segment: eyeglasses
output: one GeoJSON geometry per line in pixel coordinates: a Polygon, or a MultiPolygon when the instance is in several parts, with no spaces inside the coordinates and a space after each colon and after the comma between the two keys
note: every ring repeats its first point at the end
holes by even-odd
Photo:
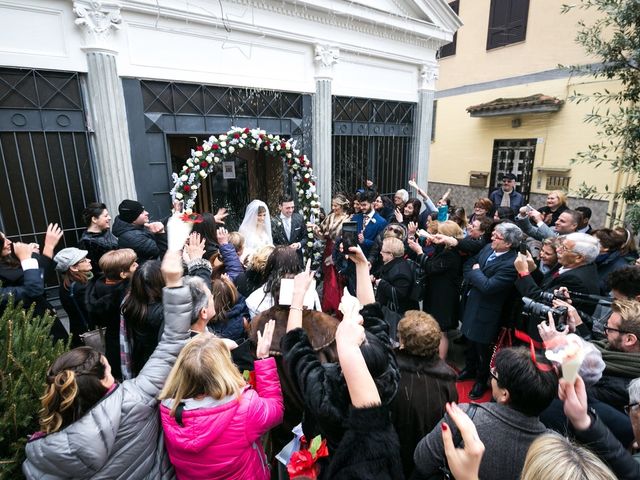
{"type": "Polygon", "coordinates": [[[639,405],[638,401],[624,406],[623,408],[626,414],[629,415],[631,411],[639,405]]]}
{"type": "Polygon", "coordinates": [[[607,326],[605,326],[604,325],[603,330],[605,334],[609,332],[609,331],[613,332],[617,332],[621,334],[624,334],[631,333],[627,331],[607,326]]]}

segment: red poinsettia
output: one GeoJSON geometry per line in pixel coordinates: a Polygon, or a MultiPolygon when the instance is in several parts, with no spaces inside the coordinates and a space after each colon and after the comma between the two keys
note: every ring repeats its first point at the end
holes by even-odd
{"type": "Polygon", "coordinates": [[[236,133],[232,136],[236,139],[239,139],[240,138],[240,134],[238,133],[236,133]]]}
{"type": "Polygon", "coordinates": [[[186,184],[187,185],[183,185],[183,188],[184,192],[189,192],[191,189],[190,185],[186,184]]]}
{"type": "Polygon", "coordinates": [[[202,161],[200,164],[200,165],[202,168],[206,168],[208,165],[209,164],[205,161],[202,161]]]}
{"type": "Polygon", "coordinates": [[[196,147],[196,150],[199,151],[203,151],[203,147],[200,145],[196,147]]]}
{"type": "Polygon", "coordinates": [[[250,129],[247,127],[246,127],[243,132],[246,134],[249,134],[250,133],[250,129]]]}
{"type": "Polygon", "coordinates": [[[218,144],[213,144],[212,147],[212,149],[217,151],[220,148],[218,144]]]}
{"type": "Polygon", "coordinates": [[[303,435],[300,440],[301,446],[299,451],[293,453],[287,465],[287,471],[291,479],[299,477],[305,477],[315,479],[319,473],[319,466],[317,462],[320,458],[329,456],[329,452],[326,444],[326,440],[323,440],[319,434],[318,436],[314,437],[310,446],[303,435]]]}
{"type": "Polygon", "coordinates": [[[180,217],[183,222],[188,223],[194,223],[194,224],[203,222],[203,217],[199,214],[195,213],[187,214],[189,213],[185,213],[180,217]]]}
{"type": "Polygon", "coordinates": [[[243,373],[243,377],[248,384],[255,390],[256,388],[256,380],[255,371],[244,370],[243,373]]]}

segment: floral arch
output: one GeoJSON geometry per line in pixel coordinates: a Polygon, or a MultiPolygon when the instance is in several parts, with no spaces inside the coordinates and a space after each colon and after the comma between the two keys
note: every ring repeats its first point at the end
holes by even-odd
{"type": "MultiPolygon", "coordinates": [[[[220,164],[240,149],[264,150],[267,154],[280,159],[286,163],[289,172],[292,176],[297,195],[300,212],[308,222],[319,218],[320,208],[319,198],[316,192],[316,178],[313,174],[310,160],[295,147],[296,142],[290,139],[286,140],[277,135],[267,134],[265,130],[233,127],[227,133],[216,136],[211,136],[195,149],[178,174],[172,173],[174,185],[170,193],[175,200],[183,200],[185,204],[185,212],[191,213],[202,181],[220,164]]],[[[312,230],[308,228],[306,247],[307,257],[311,253],[314,242],[312,230]]]]}

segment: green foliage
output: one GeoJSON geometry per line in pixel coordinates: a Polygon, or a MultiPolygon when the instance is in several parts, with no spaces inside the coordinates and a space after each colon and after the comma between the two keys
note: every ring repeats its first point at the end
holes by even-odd
{"type": "MultiPolygon", "coordinates": [[[[614,171],[640,175],[640,108],[638,104],[640,97],[640,2],[636,0],[580,0],[575,4],[562,6],[563,14],[575,8],[584,10],[595,9],[599,14],[598,19],[589,25],[582,21],[578,22],[578,32],[576,41],[584,47],[586,51],[597,59],[597,63],[592,65],[572,67],[576,73],[587,73],[597,78],[615,79],[620,81],[621,87],[619,91],[612,92],[606,89],[590,95],[575,93],[569,99],[577,103],[588,101],[596,103],[591,112],[586,116],[585,122],[595,125],[598,130],[598,141],[590,145],[587,150],[577,154],[575,161],[586,162],[598,166],[603,164],[608,165],[614,171]]],[[[640,201],[640,186],[631,184],[615,194],[629,203],[640,201]]]]}
{"type": "Polygon", "coordinates": [[[42,317],[34,317],[32,310],[25,311],[19,303],[16,307],[11,301],[0,318],[0,392],[0,468],[0,479],[21,478],[21,464],[24,459],[24,447],[27,436],[39,430],[37,416],[40,406],[39,398],[44,392],[46,372],[54,359],[66,350],[66,346],[62,342],[52,343],[49,332],[54,320],[49,314],[42,317]]]}
{"type": "Polygon", "coordinates": [[[633,232],[634,234],[638,234],[640,231],[640,204],[634,204],[627,209],[625,217],[625,222],[633,232]]]}

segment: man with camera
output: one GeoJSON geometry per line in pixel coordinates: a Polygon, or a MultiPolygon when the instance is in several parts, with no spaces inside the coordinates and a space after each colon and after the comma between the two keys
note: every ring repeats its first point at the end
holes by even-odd
{"type": "MultiPolygon", "coordinates": [[[[560,244],[557,248],[558,261],[561,266],[559,270],[553,274],[544,278],[540,286],[537,285],[530,275],[527,257],[520,253],[513,263],[518,274],[515,285],[521,296],[530,298],[537,301],[542,300],[542,292],[551,291],[564,287],[573,292],[598,295],[599,291],[597,271],[594,262],[600,251],[599,242],[595,237],[581,233],[571,233],[559,239],[560,244]]],[[[582,301],[576,298],[574,302],[575,307],[590,315],[594,312],[596,303],[588,301],[582,301]]],[[[527,325],[526,330],[537,338],[536,325],[527,325]]]]}
{"type": "Polygon", "coordinates": [[[515,219],[516,224],[521,228],[526,235],[540,241],[561,235],[566,235],[577,231],[582,222],[582,214],[574,210],[566,210],[560,214],[553,228],[547,225],[544,221],[541,213],[527,205],[521,208],[519,213],[515,219]],[[535,223],[535,226],[531,224],[530,219],[535,223]]]}

